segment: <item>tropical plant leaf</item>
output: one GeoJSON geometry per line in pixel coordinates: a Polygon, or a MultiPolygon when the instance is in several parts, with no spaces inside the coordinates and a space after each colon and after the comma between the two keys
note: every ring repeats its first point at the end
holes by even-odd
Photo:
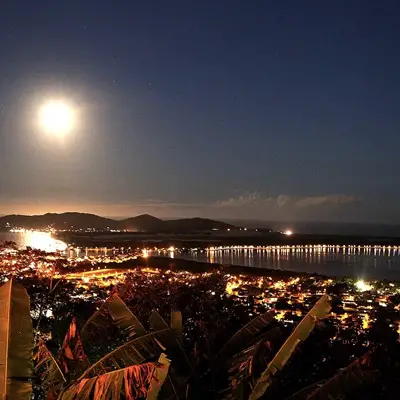
{"type": "Polygon", "coordinates": [[[153,330],[156,331],[161,330],[170,329],[169,325],[166,322],[160,315],[156,310],[153,310],[150,316],[150,324],[153,330]]]}
{"type": "Polygon", "coordinates": [[[103,331],[108,323],[108,315],[113,322],[123,333],[127,333],[129,337],[133,336],[138,337],[142,336],[146,334],[146,330],[140,322],[129,309],[116,293],[115,293],[107,299],[102,305],[87,321],[81,331],[81,335],[83,343],[89,345],[94,333],[98,334],[98,331],[103,331]]]}
{"type": "Polygon", "coordinates": [[[257,400],[265,393],[271,382],[272,376],[276,374],[277,371],[282,369],[299,343],[307,338],[313,329],[317,321],[318,320],[326,317],[331,309],[331,298],[327,295],[323,295],[305,317],[300,322],[272,360],[257,382],[248,400],[257,400]]]}
{"type": "Polygon", "coordinates": [[[232,355],[236,353],[245,347],[253,339],[265,328],[269,325],[272,320],[274,316],[274,311],[268,311],[253,319],[244,326],[232,336],[221,350],[218,355],[218,359],[223,359],[232,355]]]}
{"type": "Polygon", "coordinates": [[[286,398],[285,400],[303,400],[307,399],[308,395],[312,393],[315,389],[322,385],[327,380],[320,380],[322,381],[315,382],[305,387],[293,394],[286,398]]]}
{"type": "Polygon", "coordinates": [[[230,382],[231,380],[231,389],[228,395],[225,399],[231,398],[238,399],[247,398],[256,382],[256,377],[258,377],[265,368],[267,364],[267,358],[272,351],[270,343],[263,340],[260,340],[257,344],[241,352],[239,356],[234,358],[232,362],[232,365],[229,371],[231,375],[230,382]]]}
{"type": "Polygon", "coordinates": [[[157,366],[154,371],[147,394],[146,400],[156,400],[161,389],[168,375],[169,368],[170,364],[170,360],[166,356],[166,355],[162,353],[159,358],[157,366]]]}
{"type": "Polygon", "coordinates": [[[183,326],[182,319],[182,315],[180,311],[177,311],[171,310],[171,328],[176,334],[180,341],[182,342],[183,326]]]}
{"type": "Polygon", "coordinates": [[[60,366],[54,357],[52,353],[48,348],[42,339],[40,338],[33,358],[35,362],[35,371],[41,379],[42,385],[46,390],[51,389],[51,391],[58,391],[65,385],[67,381],[62,371],[60,366]]]}
{"type": "Polygon", "coordinates": [[[88,358],[85,353],[81,339],[77,327],[76,320],[77,319],[73,318],[64,339],[63,344],[59,352],[58,357],[58,361],[63,373],[66,374],[70,374],[76,376],[84,370],[89,367],[90,363],[88,358]]]}
{"type": "Polygon", "coordinates": [[[171,311],[171,329],[169,326],[156,310],[153,310],[150,316],[150,324],[153,330],[158,331],[168,330],[168,333],[160,340],[156,339],[160,345],[165,348],[169,358],[170,358],[174,361],[170,373],[170,379],[162,390],[165,391],[173,392],[175,398],[176,393],[183,394],[186,390],[186,382],[188,378],[194,371],[192,362],[182,346],[182,314],[178,311],[171,311]]]}
{"type": "Polygon", "coordinates": [[[133,336],[138,337],[145,335],[147,333],[144,327],[123,301],[120,298],[117,294],[113,294],[110,298],[108,302],[108,310],[114,322],[118,327],[122,331],[128,333],[131,338],[133,336]]]}
{"type": "Polygon", "coordinates": [[[242,350],[233,356],[232,356],[230,361],[235,362],[238,360],[245,361],[248,357],[251,350],[261,341],[265,342],[274,343],[282,336],[282,332],[281,327],[277,326],[257,336],[257,339],[249,340],[247,349],[242,350]]]}
{"type": "MultiPolygon", "coordinates": [[[[244,351],[238,354],[241,354],[232,360],[232,365],[230,369],[230,373],[237,370],[242,371],[246,368],[246,375],[251,376],[254,374],[254,371],[257,371],[259,365],[265,365],[264,359],[266,355],[271,353],[272,349],[270,343],[262,340],[260,340],[257,344],[252,346],[244,351]]],[[[259,373],[260,373],[264,370],[260,370],[259,373]]]]}
{"type": "Polygon", "coordinates": [[[161,391],[159,394],[160,398],[168,400],[178,400],[182,398],[187,398],[185,395],[186,391],[186,387],[184,388],[185,390],[180,390],[181,396],[178,394],[179,388],[177,389],[171,377],[172,373],[173,373],[171,369],[172,368],[170,368],[168,376],[161,389],[161,391]]]}
{"type": "Polygon", "coordinates": [[[0,287],[0,395],[0,399],[27,400],[31,398],[32,386],[30,380],[33,374],[33,364],[32,360],[33,346],[33,337],[32,322],[30,314],[30,302],[29,297],[24,287],[11,279],[0,287]]]}
{"type": "Polygon", "coordinates": [[[82,341],[86,346],[86,344],[90,345],[91,338],[95,336],[96,330],[103,330],[107,324],[107,316],[108,298],[99,308],[97,311],[93,313],[83,326],[81,330],[81,335],[82,341]]]}
{"type": "Polygon", "coordinates": [[[82,379],[68,388],[59,396],[59,400],[85,400],[89,399],[104,400],[118,400],[122,398],[129,400],[146,397],[150,400],[156,399],[159,391],[167,376],[170,362],[162,353],[158,362],[154,362],[138,365],[134,365],[87,379],[82,379]]]}
{"type": "Polygon", "coordinates": [[[368,352],[363,356],[355,360],[345,368],[341,370],[324,384],[315,389],[307,398],[307,400],[342,399],[349,395],[360,387],[369,384],[373,384],[376,380],[379,374],[377,370],[372,369],[372,365],[370,357],[372,352],[368,352]]]}
{"type": "Polygon", "coordinates": [[[158,357],[162,350],[166,348],[160,348],[159,342],[164,342],[170,335],[170,330],[167,329],[162,331],[154,332],[148,334],[132,340],[120,346],[102,358],[87,369],[79,379],[80,380],[93,377],[97,375],[103,374],[116,369],[126,368],[132,365],[138,365],[152,358],[158,357]]]}
{"type": "MultiPolygon", "coordinates": [[[[156,310],[153,310],[150,316],[150,324],[153,330],[158,331],[169,330],[169,334],[164,337],[161,343],[167,349],[167,353],[174,362],[173,370],[176,369],[181,376],[187,376],[192,373],[194,369],[191,361],[182,346],[181,341],[179,338],[179,333],[174,330],[170,329],[167,323],[160,315],[156,310]]],[[[176,318],[176,320],[183,318],[181,316],[176,318]]]]}
{"type": "Polygon", "coordinates": [[[171,359],[174,360],[173,368],[172,369],[174,373],[174,377],[176,377],[175,371],[181,378],[182,376],[185,380],[192,372],[193,374],[194,368],[191,360],[185,351],[183,347],[181,342],[177,336],[175,332],[169,329],[167,335],[159,340],[157,336],[157,342],[162,346],[166,347],[166,352],[171,359]]]}

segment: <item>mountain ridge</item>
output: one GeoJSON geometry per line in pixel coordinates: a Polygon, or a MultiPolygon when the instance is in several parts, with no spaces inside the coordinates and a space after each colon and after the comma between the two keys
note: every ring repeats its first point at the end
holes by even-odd
{"type": "Polygon", "coordinates": [[[164,220],[148,214],[143,214],[121,220],[117,220],[100,216],[95,214],[75,212],[65,212],[63,213],[49,213],[37,215],[30,215],[12,214],[0,217],[0,230],[7,230],[13,228],[40,229],[53,228],[59,230],[85,230],[89,229],[100,230],[121,230],[151,232],[173,232],[180,233],[198,231],[206,231],[214,229],[223,230],[236,228],[233,225],[223,222],[200,217],[175,219],[171,220],[164,220]]]}

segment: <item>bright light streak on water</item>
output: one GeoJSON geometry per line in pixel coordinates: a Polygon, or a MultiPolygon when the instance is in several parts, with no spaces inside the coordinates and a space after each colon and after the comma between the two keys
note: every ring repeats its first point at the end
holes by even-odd
{"type": "Polygon", "coordinates": [[[11,241],[16,242],[19,247],[23,249],[27,247],[44,251],[49,252],[63,251],[67,249],[67,244],[63,242],[52,237],[50,233],[46,232],[32,231],[27,231],[23,232],[13,233],[6,232],[8,233],[0,233],[0,243],[6,241],[11,241]]]}

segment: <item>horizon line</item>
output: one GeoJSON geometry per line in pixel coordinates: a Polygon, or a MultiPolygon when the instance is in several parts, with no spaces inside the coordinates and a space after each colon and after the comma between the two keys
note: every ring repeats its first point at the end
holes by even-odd
{"type": "Polygon", "coordinates": [[[177,217],[172,217],[164,216],[160,217],[147,213],[138,214],[133,216],[113,215],[102,215],[88,212],[78,211],[64,211],[62,212],[47,212],[40,214],[20,214],[16,213],[8,214],[0,214],[0,218],[11,216],[32,217],[38,217],[48,215],[77,214],[91,215],[102,218],[120,220],[139,217],[142,216],[150,216],[162,220],[196,219],[194,218],[209,219],[223,221],[241,221],[269,223],[304,224],[322,224],[339,225],[343,224],[362,225],[379,225],[396,226],[400,225],[400,222],[377,222],[365,221],[361,222],[357,221],[329,221],[323,220],[319,221],[299,220],[272,220],[257,218],[249,218],[231,217],[225,218],[211,217],[201,217],[197,216],[193,217],[187,217],[183,216],[177,217]]]}

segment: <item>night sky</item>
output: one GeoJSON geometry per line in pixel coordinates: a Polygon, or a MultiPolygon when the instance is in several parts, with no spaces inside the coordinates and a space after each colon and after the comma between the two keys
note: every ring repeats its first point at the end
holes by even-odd
{"type": "Polygon", "coordinates": [[[146,0],[14,0],[2,2],[0,14],[0,214],[84,211],[110,216],[132,216],[146,212],[161,217],[195,216],[280,220],[400,222],[400,188],[398,176],[400,169],[400,2],[380,0],[279,0],[146,0]],[[78,126],[63,139],[44,134],[36,125],[37,111],[41,104],[51,98],[63,98],[76,109],[78,126]]]}

